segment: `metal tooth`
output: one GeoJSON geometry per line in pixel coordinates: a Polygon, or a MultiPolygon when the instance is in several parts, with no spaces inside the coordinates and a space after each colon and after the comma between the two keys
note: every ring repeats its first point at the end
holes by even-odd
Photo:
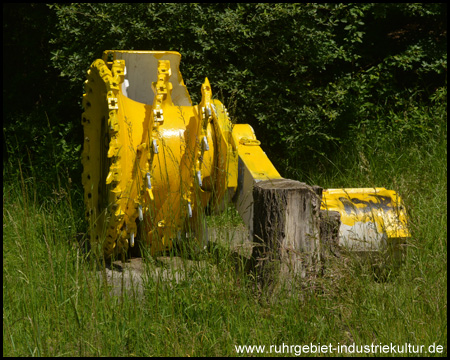
{"type": "Polygon", "coordinates": [[[134,247],[134,233],[135,232],[131,233],[130,242],[130,246],[133,247],[134,247]]]}
{"type": "Polygon", "coordinates": [[[202,186],[201,173],[201,172],[199,169],[196,174],[200,188],[202,186]]]}
{"type": "Polygon", "coordinates": [[[147,181],[147,185],[148,189],[151,189],[152,188],[151,181],[150,173],[148,171],[146,174],[147,181]]]}
{"type": "Polygon", "coordinates": [[[139,216],[139,220],[142,221],[143,221],[143,210],[141,205],[139,205],[138,208],[139,216]]]}
{"type": "Polygon", "coordinates": [[[204,135],[202,142],[203,146],[203,150],[205,151],[209,151],[209,145],[207,139],[206,135],[205,137],[204,135]]]}
{"type": "Polygon", "coordinates": [[[119,130],[119,123],[116,114],[112,113],[110,113],[108,120],[108,124],[110,125],[110,129],[111,129],[116,132],[120,131],[119,130]]]}
{"type": "Polygon", "coordinates": [[[111,190],[113,193],[117,194],[116,197],[117,199],[120,198],[120,194],[122,193],[122,189],[119,183],[115,188],[111,190]]]}
{"type": "Polygon", "coordinates": [[[189,200],[188,205],[188,212],[190,219],[192,216],[192,210],[191,203],[189,200]]]}
{"type": "Polygon", "coordinates": [[[106,180],[106,184],[110,184],[113,181],[114,177],[113,173],[110,171],[107,176],[106,180]]]}
{"type": "Polygon", "coordinates": [[[152,141],[153,147],[153,151],[156,155],[157,154],[159,153],[158,144],[157,146],[157,141],[155,139],[152,141]]]}
{"type": "Polygon", "coordinates": [[[118,136],[113,136],[110,141],[109,147],[107,155],[108,159],[109,158],[113,157],[117,152],[120,146],[120,143],[117,137],[118,136]]]}
{"type": "Polygon", "coordinates": [[[211,109],[209,106],[205,108],[206,117],[209,118],[211,115],[211,109]]]}
{"type": "Polygon", "coordinates": [[[106,184],[109,184],[114,181],[120,181],[120,171],[121,169],[119,165],[111,165],[110,170],[108,173],[106,180],[106,184]]]}

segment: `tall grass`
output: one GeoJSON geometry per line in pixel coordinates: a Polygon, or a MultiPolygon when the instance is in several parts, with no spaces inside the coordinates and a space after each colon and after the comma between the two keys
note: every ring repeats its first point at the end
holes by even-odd
{"type": "MultiPolygon", "coordinates": [[[[368,267],[340,259],[330,260],[323,276],[305,293],[274,296],[257,287],[251,276],[246,274],[229,251],[222,248],[212,254],[205,254],[202,262],[183,268],[184,276],[177,281],[147,276],[142,294],[132,290],[113,296],[104,271],[79,243],[84,239],[77,233],[84,232],[82,192],[74,188],[41,183],[36,175],[27,177],[19,171],[15,177],[6,172],[3,192],[3,356],[237,356],[235,345],[296,345],[313,344],[334,345],[406,344],[428,346],[435,343],[444,347],[443,355],[447,354],[447,147],[446,126],[442,133],[431,134],[426,142],[405,144],[400,148],[386,143],[379,147],[361,144],[335,158],[320,170],[301,174],[301,180],[327,187],[383,186],[397,190],[402,196],[409,213],[409,225],[412,233],[404,266],[395,274],[382,281],[377,281],[368,267]]],[[[226,217],[209,222],[221,225],[227,222],[226,217]]],[[[150,260],[146,265],[146,272],[155,271],[150,260]]],[[[230,223],[237,224],[236,219],[231,215],[230,223]]]]}

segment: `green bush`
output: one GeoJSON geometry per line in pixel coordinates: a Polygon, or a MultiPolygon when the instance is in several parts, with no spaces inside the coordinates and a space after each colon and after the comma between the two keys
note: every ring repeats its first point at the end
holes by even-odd
{"type": "MultiPolygon", "coordinates": [[[[176,50],[183,55],[181,70],[194,103],[200,100],[200,86],[206,75],[210,80],[215,94],[228,106],[235,121],[253,125],[268,154],[285,176],[300,168],[313,166],[317,158],[331,154],[339,147],[358,139],[364,140],[382,136],[379,130],[387,130],[386,139],[404,141],[410,137],[420,139],[435,126],[411,115],[405,123],[405,114],[412,114],[415,108],[428,105],[437,90],[446,87],[447,56],[446,33],[447,4],[390,4],[382,3],[348,4],[337,3],[275,4],[171,4],[75,3],[67,4],[3,6],[10,12],[3,27],[14,34],[8,41],[9,47],[21,41],[39,56],[39,66],[45,70],[39,75],[33,72],[34,83],[41,84],[41,112],[53,113],[53,135],[60,159],[74,175],[81,169],[73,163],[78,155],[82,131],[80,122],[82,85],[87,67],[107,49],[154,50],[176,50]],[[13,30],[18,15],[25,24],[17,35],[13,30]],[[25,37],[30,32],[35,32],[30,40],[25,37]]],[[[7,142],[13,144],[14,135],[19,138],[19,123],[32,121],[25,116],[18,122],[18,115],[8,118],[5,125],[7,142]]],[[[34,69],[38,68],[22,50],[15,60],[34,69]]],[[[48,137],[45,117],[41,115],[40,131],[48,137]]],[[[16,113],[18,101],[8,108],[9,113],[16,113]]],[[[20,77],[18,70],[10,76],[20,77]]]]}

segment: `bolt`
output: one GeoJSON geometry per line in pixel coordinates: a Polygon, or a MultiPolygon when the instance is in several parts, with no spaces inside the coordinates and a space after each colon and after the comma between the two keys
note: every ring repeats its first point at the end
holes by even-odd
{"type": "Polygon", "coordinates": [[[190,219],[192,216],[192,210],[191,203],[189,200],[188,205],[188,212],[190,219]]]}
{"type": "Polygon", "coordinates": [[[207,138],[205,135],[203,138],[203,150],[205,151],[209,151],[209,145],[207,139],[207,138]]]}
{"type": "Polygon", "coordinates": [[[146,174],[147,181],[147,185],[148,189],[151,189],[152,188],[150,174],[148,171],[146,174]]]}
{"type": "Polygon", "coordinates": [[[201,172],[199,169],[196,174],[197,176],[198,182],[200,187],[202,186],[201,173],[201,172]]]}
{"type": "Polygon", "coordinates": [[[143,210],[141,205],[140,204],[138,208],[139,216],[139,220],[142,221],[143,221],[143,210]]]}

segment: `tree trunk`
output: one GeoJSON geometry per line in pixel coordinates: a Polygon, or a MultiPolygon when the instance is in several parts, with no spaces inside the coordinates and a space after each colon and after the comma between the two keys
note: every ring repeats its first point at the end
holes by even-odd
{"type": "Polygon", "coordinates": [[[320,232],[321,242],[323,246],[322,254],[324,257],[333,256],[340,257],[339,234],[339,230],[341,222],[340,219],[340,213],[336,211],[320,210],[320,232]]]}
{"type": "Polygon", "coordinates": [[[320,223],[319,216],[321,197],[316,189],[297,181],[286,179],[260,181],[253,187],[254,213],[253,220],[254,242],[260,243],[253,250],[253,255],[257,263],[257,268],[263,282],[277,282],[281,284],[292,284],[293,280],[299,277],[304,278],[317,275],[320,265],[320,223]]]}

